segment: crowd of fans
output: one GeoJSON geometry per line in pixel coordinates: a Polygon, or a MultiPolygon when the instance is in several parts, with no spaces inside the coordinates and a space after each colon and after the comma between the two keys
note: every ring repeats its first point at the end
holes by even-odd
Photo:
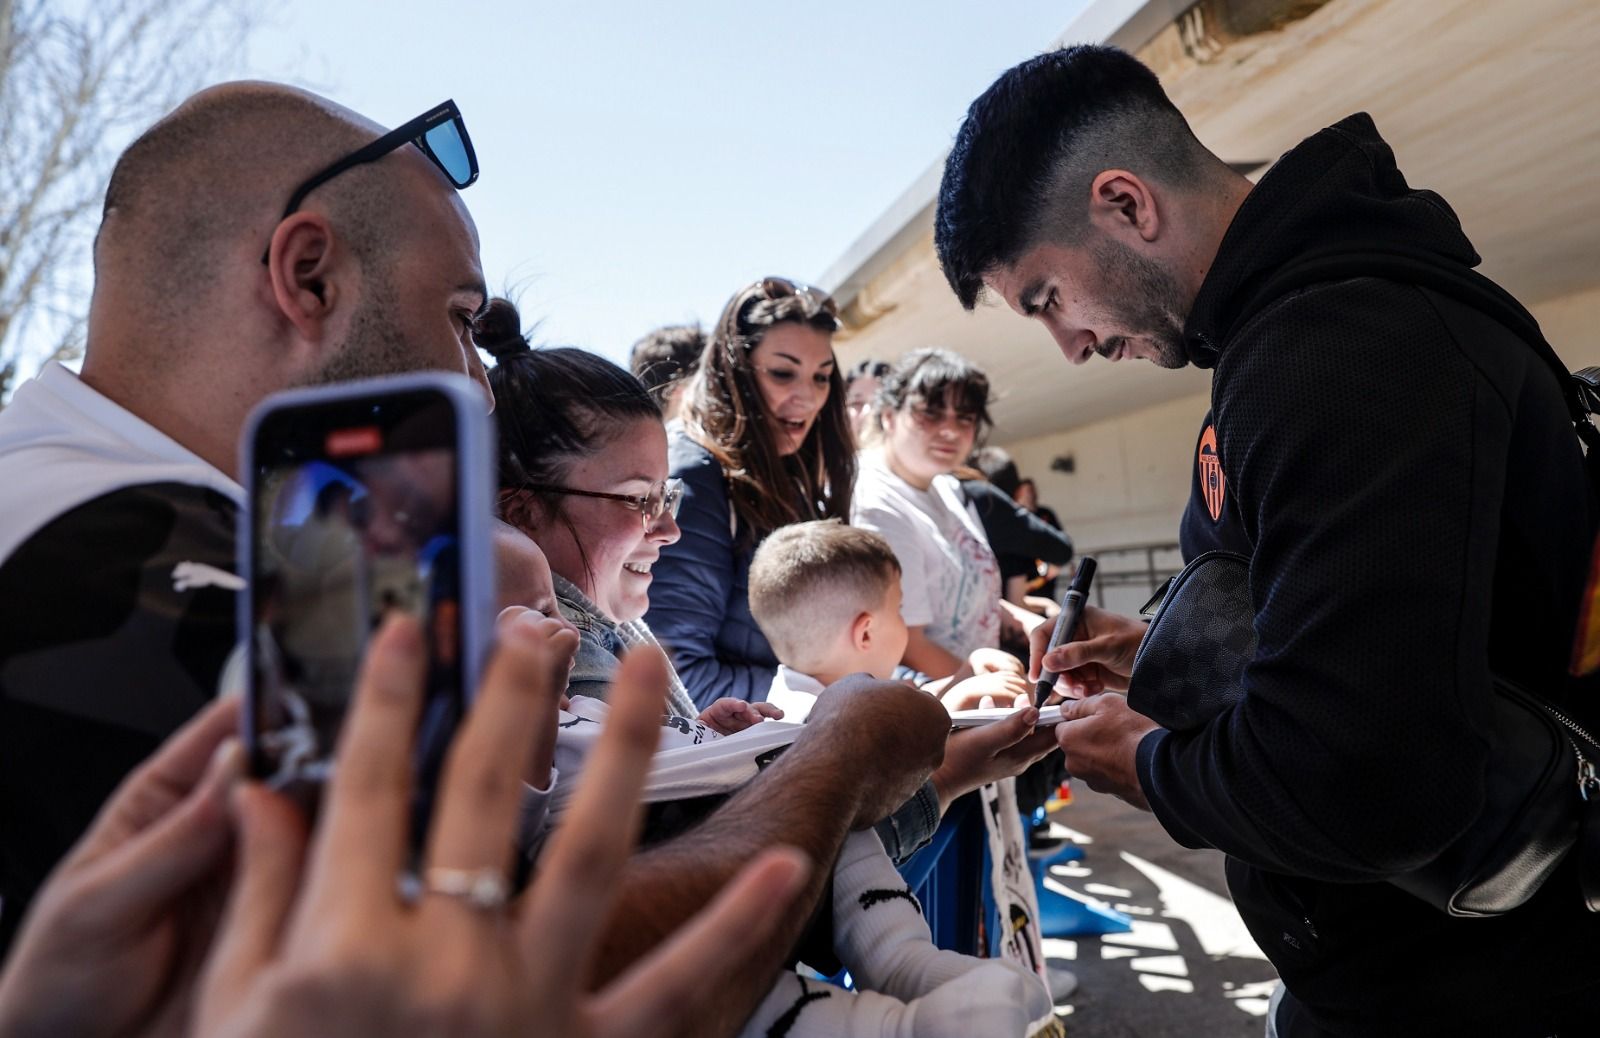
{"type": "MultiPolygon", "coordinates": [[[[735,291],[712,328],[661,328],[634,347],[633,374],[583,349],[532,347],[511,302],[489,298],[462,189],[477,173],[458,111],[405,138],[307,91],[256,82],[208,88],[141,135],[117,162],[105,199],[82,372],[51,364],[0,415],[0,882],[0,1035],[321,1034],[1043,1035],[1059,1029],[1037,949],[987,961],[937,948],[895,866],[926,844],[957,797],[982,796],[999,901],[1022,857],[1006,832],[1060,775],[1063,749],[1086,784],[1150,809],[1180,843],[1227,851],[1234,901],[1282,975],[1267,1034],[1471,1033],[1554,1034],[1595,1018],[1595,921],[1572,902],[1575,864],[1485,925],[1442,912],[1390,881],[1446,854],[1483,805],[1490,674],[1551,690],[1584,720],[1579,669],[1565,670],[1596,522],[1557,385],[1473,308],[1364,276],[1310,289],[1234,328],[1242,294],[1314,242],[1359,228],[1470,266],[1477,257],[1438,196],[1410,189],[1365,115],[1311,137],[1254,187],[1200,145],[1147,69],[1115,49],[1070,47],[1017,66],[975,103],[947,164],[935,228],[940,264],[965,307],[986,289],[1045,324],[1065,353],[1217,369],[1183,540],[1188,556],[1223,548],[1248,554],[1255,637],[1238,699],[1200,728],[1168,731],[1105,690],[1127,691],[1146,625],[1090,607],[1075,640],[1048,651],[1049,585],[1074,548],[1007,455],[982,443],[992,425],[990,380],[971,360],[935,347],[840,368],[837,306],[817,287],[769,276],[735,291]],[[237,698],[235,546],[247,513],[236,446],[248,412],[275,390],[411,371],[453,371],[480,382],[498,428],[496,650],[440,775],[424,847],[410,849],[415,738],[428,662],[422,627],[396,611],[370,639],[316,817],[247,776],[237,698]],[[657,797],[659,767],[686,754],[722,769],[691,797],[657,797]],[[1039,731],[1028,674],[1060,671],[1063,724],[1039,731]],[[952,712],[1011,708],[954,732],[952,712]]],[[[1012,904],[1007,929],[1027,931],[1027,905],[1012,904]]]]}
{"type": "Polygon", "coordinates": [[[16,395],[0,468],[49,494],[13,523],[9,577],[39,564],[61,566],[36,624],[6,645],[8,660],[41,647],[79,653],[69,669],[6,680],[3,892],[7,970],[0,991],[0,1033],[274,1033],[307,1027],[371,1034],[438,1021],[495,1032],[505,1020],[550,1020],[550,1033],[786,1033],[792,1035],[1030,1033],[1051,1020],[1051,997],[1037,970],[938,950],[894,866],[925,845],[955,798],[1022,772],[1055,748],[1050,732],[1035,732],[1022,660],[999,650],[1000,567],[955,472],[989,425],[987,379],[967,361],[935,350],[855,369],[849,383],[872,397],[852,407],[832,346],[837,310],[820,289],[771,276],[735,292],[709,336],[695,326],[662,328],[637,343],[631,373],[583,349],[530,346],[513,303],[484,297],[472,226],[451,185],[409,149],[342,172],[275,227],[265,219],[294,180],[379,132],[363,119],[311,94],[267,84],[234,84],[203,91],[141,137],[117,164],[97,245],[93,332],[81,375],[55,365],[16,395]],[[499,443],[496,551],[500,648],[443,776],[423,877],[494,869],[532,877],[517,899],[434,883],[397,895],[405,860],[408,737],[419,699],[419,630],[394,618],[373,639],[317,819],[245,777],[232,675],[232,544],[242,505],[233,445],[243,413],[275,388],[428,368],[467,372],[492,396],[499,443]],[[779,761],[714,797],[640,808],[650,747],[700,746],[784,716],[807,724],[779,761]],[[197,320],[164,312],[173,272],[157,262],[181,243],[197,263],[238,271],[188,285],[197,320]],[[950,734],[949,709],[1018,704],[1006,722],[950,734]],[[856,989],[826,987],[783,964],[848,967],[856,989]],[[70,673],[83,685],[68,701],[44,693],[70,673]],[[515,917],[515,928],[483,928],[487,909],[515,917]],[[267,264],[228,265],[268,241],[267,264]],[[627,851],[642,811],[643,849],[627,851]],[[225,348],[213,330],[231,314],[225,348]],[[143,574],[130,598],[122,575],[143,574]]]}

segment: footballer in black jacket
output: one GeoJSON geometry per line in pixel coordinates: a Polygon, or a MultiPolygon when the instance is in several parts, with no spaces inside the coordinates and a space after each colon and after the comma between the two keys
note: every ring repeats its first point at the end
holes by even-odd
{"type": "Polygon", "coordinates": [[[1248,696],[1232,714],[1193,734],[1150,733],[1139,746],[1140,782],[1159,820],[1184,845],[1224,849],[1234,902],[1300,1008],[1332,1034],[1454,1028],[1456,1033],[1547,1034],[1596,1010],[1600,993],[1575,994],[1574,1015],[1545,1020],[1567,991],[1600,981],[1600,918],[1584,911],[1568,864],[1525,907],[1497,919],[1452,919],[1382,880],[1427,861],[1470,823],[1484,797],[1484,718],[1490,670],[1549,695],[1592,727],[1598,701],[1565,674],[1597,520],[1578,446],[1555,380],[1531,348],[1476,310],[1426,289],[1368,278],[1310,287],[1270,304],[1226,343],[1219,338],[1253,283],[1312,247],[1388,241],[1422,246],[1470,267],[1479,261],[1449,207],[1434,193],[1409,189],[1369,117],[1356,115],[1314,136],[1279,160],[1238,210],[1184,328],[1193,364],[1213,368],[1212,412],[1196,452],[1196,483],[1180,536],[1186,558],[1216,547],[1248,552],[1259,649],[1244,675],[1248,696]],[[1206,446],[1219,457],[1212,490],[1206,446]]]}
{"type": "MultiPolygon", "coordinates": [[[[1452,918],[1385,881],[1427,863],[1471,824],[1484,798],[1490,671],[1554,699],[1591,728],[1600,717],[1599,688],[1566,675],[1599,514],[1556,380],[1531,348],[1478,310],[1428,289],[1369,277],[1325,283],[1284,294],[1229,332],[1256,288],[1288,263],[1315,250],[1400,244],[1470,268],[1480,260],[1452,210],[1436,193],[1410,188],[1369,116],[1355,114],[1288,151],[1222,220],[1174,323],[1164,355],[1159,332],[1139,346],[1091,304],[1110,274],[1062,274],[1085,247],[982,239],[975,214],[1039,172],[1016,160],[1020,139],[1054,142],[1097,133],[1146,105],[1152,126],[1186,126],[1142,65],[1110,48],[1070,48],[1014,68],[973,105],[946,169],[935,238],[947,276],[965,304],[987,285],[1023,314],[1042,318],[1070,359],[1134,356],[1213,369],[1212,409],[1195,449],[1194,491],[1180,534],[1186,558],[1215,547],[1248,553],[1258,647],[1243,676],[1244,699],[1200,730],[1168,733],[1117,703],[1085,711],[1106,714],[1096,732],[1124,731],[1125,780],[1088,781],[1147,805],[1180,844],[1222,850],[1236,907],[1288,988],[1275,1020],[1280,1036],[1409,1034],[1567,1035],[1592,1032],[1600,1016],[1600,917],[1584,910],[1571,860],[1522,908],[1494,918],[1452,918]],[[1094,107],[1096,95],[1114,98],[1100,122],[1061,107],[1094,107]]],[[[1156,237],[1144,220],[1163,201],[1165,220],[1201,187],[1140,196],[1139,161],[1158,190],[1181,178],[1161,173],[1162,156],[1100,136],[1092,149],[1091,235],[1099,202],[1123,204],[1133,233],[1156,237]]],[[[1068,723],[1058,732],[1075,775],[1098,766],[1098,750],[1068,723]]],[[[1038,205],[1037,187],[1012,192],[1016,206],[1038,205]]],[[[1136,282],[1160,296],[1160,272],[1136,282]]]]}

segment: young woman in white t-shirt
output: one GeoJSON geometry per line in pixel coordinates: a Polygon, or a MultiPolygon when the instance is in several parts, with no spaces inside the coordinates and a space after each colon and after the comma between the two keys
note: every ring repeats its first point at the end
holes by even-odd
{"type": "Polygon", "coordinates": [[[883,379],[877,402],[882,445],[863,453],[853,501],[852,523],[878,532],[891,544],[902,566],[903,616],[911,632],[904,663],[935,678],[955,673],[977,649],[994,649],[999,642],[1001,583],[999,567],[980,522],[952,471],[965,462],[979,436],[991,425],[988,410],[989,384],[986,375],[967,359],[944,349],[922,349],[905,355],[883,379]]]}

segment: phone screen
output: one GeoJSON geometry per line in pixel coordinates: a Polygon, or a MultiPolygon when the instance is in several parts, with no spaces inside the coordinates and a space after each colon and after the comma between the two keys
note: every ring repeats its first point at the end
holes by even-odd
{"type": "Polygon", "coordinates": [[[426,388],[288,406],[262,415],[252,443],[250,762],[255,776],[296,795],[314,792],[330,774],[335,744],[369,636],[389,612],[402,611],[419,619],[427,646],[427,692],[415,751],[421,819],[451,735],[464,710],[462,546],[455,412],[448,396],[426,388]]]}

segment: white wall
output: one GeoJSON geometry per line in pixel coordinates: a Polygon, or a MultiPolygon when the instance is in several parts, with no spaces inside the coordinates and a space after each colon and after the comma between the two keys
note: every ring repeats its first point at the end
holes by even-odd
{"type": "MultiPolygon", "coordinates": [[[[1047,436],[1002,444],[1014,458],[1022,475],[1035,479],[1041,502],[1055,511],[1081,554],[1096,554],[1104,574],[1127,569],[1128,576],[1097,579],[1103,604],[1130,614],[1154,591],[1149,581],[1132,573],[1148,564],[1144,554],[1107,554],[1106,548],[1176,543],[1179,521],[1188,498],[1199,426],[1209,406],[1209,396],[1202,393],[1155,405],[1113,419],[1092,423],[1047,436]],[[1051,462],[1057,456],[1071,456],[1076,469],[1071,474],[1051,470],[1051,462]]],[[[1175,550],[1156,556],[1155,566],[1169,573],[1182,565],[1175,550]]]]}
{"type": "Polygon", "coordinates": [[[1176,541],[1178,520],[1187,501],[1194,462],[1192,454],[1210,398],[1201,393],[1145,408],[1122,416],[1042,437],[1003,444],[1015,460],[1022,475],[1035,479],[1041,503],[1053,508],[1076,543],[1086,549],[1176,541]],[[1072,456],[1076,470],[1070,474],[1051,470],[1051,461],[1058,456],[1072,456]]]}
{"type": "Polygon", "coordinates": [[[1564,361],[1573,369],[1600,364],[1600,286],[1587,291],[1545,301],[1529,307],[1548,340],[1564,361]]]}

